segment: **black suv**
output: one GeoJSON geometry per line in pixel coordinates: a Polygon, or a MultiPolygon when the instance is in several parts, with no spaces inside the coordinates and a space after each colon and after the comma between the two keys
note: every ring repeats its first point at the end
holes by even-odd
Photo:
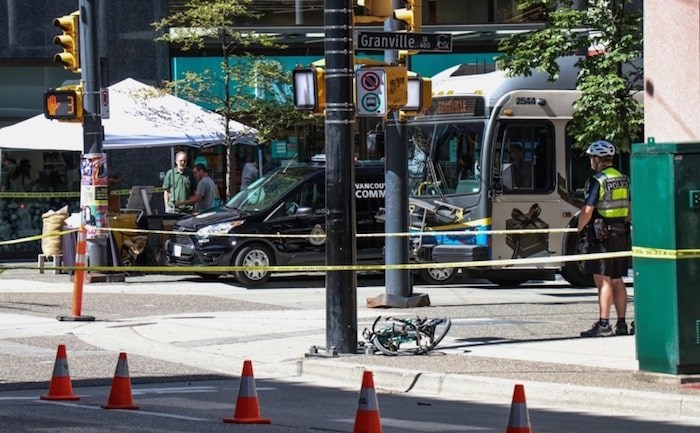
{"type": "MultiPolygon", "coordinates": [[[[242,267],[246,269],[233,271],[233,275],[243,286],[254,286],[264,283],[270,276],[269,266],[325,265],[326,256],[325,247],[326,201],[325,166],[301,163],[284,167],[268,173],[235,195],[223,207],[177,221],[173,229],[176,233],[165,244],[168,265],[202,267],[199,275],[205,278],[215,278],[231,271],[223,267],[242,267]]],[[[444,210],[445,203],[412,199],[411,226],[419,233],[429,226],[432,234],[420,234],[410,239],[410,259],[415,262],[438,263],[488,260],[488,247],[476,244],[474,235],[438,235],[439,230],[454,230],[454,222],[462,221],[461,210],[453,207],[444,210]]],[[[383,213],[385,189],[383,162],[372,162],[360,162],[355,165],[355,178],[356,226],[357,234],[385,234],[383,213]]],[[[356,264],[384,264],[384,236],[357,236],[356,241],[356,264]]],[[[459,271],[458,267],[434,268],[418,269],[419,278],[430,284],[445,284],[453,281],[459,271]]]]}
{"type": "MultiPolygon", "coordinates": [[[[205,213],[179,220],[173,229],[178,233],[165,242],[168,265],[191,266],[226,266],[325,265],[325,236],[326,202],[325,169],[323,165],[295,164],[268,173],[238,193],[222,207],[205,213]],[[306,236],[275,237],[275,233],[306,236]]],[[[383,163],[357,163],[355,170],[356,221],[358,233],[384,233],[384,223],[375,217],[384,204],[384,178],[383,163]]],[[[383,263],[383,237],[357,237],[357,263],[383,263]]],[[[233,271],[234,276],[242,285],[251,286],[265,282],[271,274],[268,270],[233,271]]],[[[201,277],[214,277],[228,272],[202,269],[201,277]]]]}

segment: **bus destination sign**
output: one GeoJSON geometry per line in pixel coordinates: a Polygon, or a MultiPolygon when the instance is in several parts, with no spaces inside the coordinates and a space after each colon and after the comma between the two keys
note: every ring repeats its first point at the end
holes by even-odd
{"type": "Polygon", "coordinates": [[[396,32],[377,32],[357,31],[355,34],[355,48],[361,50],[399,50],[422,51],[452,52],[452,35],[448,33],[418,33],[396,32]]]}

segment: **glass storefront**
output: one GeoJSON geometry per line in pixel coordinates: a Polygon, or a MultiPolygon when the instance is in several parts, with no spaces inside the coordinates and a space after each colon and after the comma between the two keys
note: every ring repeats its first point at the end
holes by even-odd
{"type": "MultiPolygon", "coordinates": [[[[69,214],[79,210],[79,184],[80,180],[78,168],[80,154],[77,152],[3,151],[0,175],[2,179],[0,195],[0,241],[14,240],[34,236],[41,233],[43,224],[42,215],[51,210],[56,211],[67,205],[69,214]]],[[[0,258],[6,259],[21,256],[26,257],[41,252],[41,240],[0,245],[0,258]]]]}

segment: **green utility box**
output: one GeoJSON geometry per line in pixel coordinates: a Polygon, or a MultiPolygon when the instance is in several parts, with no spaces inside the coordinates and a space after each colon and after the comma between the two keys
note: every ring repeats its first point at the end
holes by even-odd
{"type": "Polygon", "coordinates": [[[633,243],[636,345],[640,371],[675,374],[700,374],[700,143],[657,143],[651,138],[645,143],[637,143],[632,146],[631,162],[633,243]]]}

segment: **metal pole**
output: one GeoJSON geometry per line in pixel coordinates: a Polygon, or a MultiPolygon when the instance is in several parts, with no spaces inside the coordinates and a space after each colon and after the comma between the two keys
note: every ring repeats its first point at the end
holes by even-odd
{"type": "Polygon", "coordinates": [[[97,15],[96,0],[79,0],[80,18],[80,48],[81,70],[84,92],[84,118],[83,123],[84,135],[84,153],[101,153],[104,135],[99,111],[100,103],[100,81],[97,44],[97,15]]]}
{"type": "MultiPolygon", "coordinates": [[[[354,265],[356,260],[356,247],[355,242],[356,224],[354,191],[353,130],[355,115],[353,100],[353,85],[354,67],[352,33],[353,25],[352,0],[325,0],[325,48],[326,106],[325,129],[326,157],[326,199],[328,212],[326,218],[327,239],[326,250],[326,261],[328,265],[354,265]]],[[[355,270],[328,271],[326,275],[326,342],[328,351],[333,352],[333,348],[340,353],[357,353],[357,280],[355,270]]]]}
{"type": "MultiPolygon", "coordinates": [[[[385,233],[407,233],[409,229],[408,212],[408,146],[405,120],[399,119],[398,112],[390,112],[390,118],[384,121],[385,147],[385,233]]],[[[430,305],[429,298],[425,295],[413,296],[412,277],[411,269],[387,269],[385,273],[385,294],[368,299],[368,307],[383,307],[406,308],[430,305]]],[[[385,265],[409,264],[409,238],[402,236],[388,236],[385,242],[385,265]]],[[[398,50],[384,50],[384,62],[390,65],[398,63],[398,50]]],[[[392,17],[384,21],[384,32],[395,32],[400,29],[399,22],[392,17]]],[[[394,10],[404,6],[403,0],[393,0],[392,6],[394,10]]]]}
{"type": "MultiPolygon", "coordinates": [[[[386,233],[407,233],[409,228],[408,219],[408,195],[407,172],[406,125],[405,121],[399,121],[397,113],[391,113],[394,117],[393,121],[387,121],[385,125],[385,152],[385,204],[386,214],[385,229],[386,233]]],[[[396,296],[407,298],[412,297],[411,271],[407,269],[387,269],[385,280],[386,292],[389,298],[396,296]]],[[[387,265],[400,264],[407,264],[409,260],[409,237],[397,236],[388,236],[386,240],[386,255],[385,260],[387,265]]]]}
{"type": "MultiPolygon", "coordinates": [[[[385,232],[390,233],[404,233],[408,231],[408,199],[407,176],[407,155],[405,129],[405,122],[385,122],[385,197],[386,219],[385,232]]],[[[404,297],[410,297],[412,293],[410,270],[388,269],[386,272],[385,283],[387,295],[394,295],[404,297]]],[[[386,242],[386,264],[408,264],[408,237],[387,237],[386,242]]],[[[384,56],[386,64],[396,64],[398,60],[398,50],[385,50],[384,56]]],[[[387,32],[396,32],[399,28],[399,22],[392,17],[385,21],[383,29],[387,32]]],[[[393,0],[392,5],[394,10],[402,7],[402,0],[393,0]]]]}
{"type": "Polygon", "coordinates": [[[83,154],[81,160],[81,206],[82,224],[88,226],[87,260],[91,266],[107,266],[107,257],[108,233],[95,231],[94,227],[106,226],[107,219],[108,197],[108,183],[106,155],[102,154],[102,147],[104,135],[99,111],[100,103],[100,90],[97,42],[97,13],[96,0],[79,0],[80,23],[79,27],[81,75],[84,95],[83,102],[84,115],[83,122],[83,154]],[[86,215],[91,215],[89,221],[86,215]]]}

